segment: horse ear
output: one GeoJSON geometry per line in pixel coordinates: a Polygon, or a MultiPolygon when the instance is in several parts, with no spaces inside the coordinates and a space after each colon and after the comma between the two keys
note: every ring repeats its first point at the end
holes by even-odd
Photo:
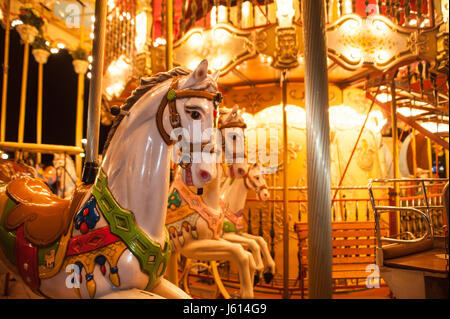
{"type": "Polygon", "coordinates": [[[189,88],[195,86],[195,84],[200,82],[206,79],[207,75],[208,67],[208,61],[204,58],[199,64],[195,70],[191,73],[184,84],[182,88],[189,88]]]}

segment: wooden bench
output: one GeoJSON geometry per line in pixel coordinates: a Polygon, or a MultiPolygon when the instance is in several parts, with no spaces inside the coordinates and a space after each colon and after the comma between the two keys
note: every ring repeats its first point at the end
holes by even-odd
{"type": "MultiPolygon", "coordinates": [[[[375,247],[376,243],[375,226],[375,222],[332,222],[332,272],[333,286],[334,290],[341,289],[361,287],[366,287],[366,279],[371,272],[366,272],[366,267],[371,264],[376,264],[375,257],[375,247]]],[[[296,223],[293,228],[297,234],[299,250],[298,251],[300,287],[302,291],[302,297],[306,286],[306,282],[308,266],[308,227],[307,223],[296,223]]],[[[381,229],[382,236],[387,235],[387,229],[381,229]]]]}

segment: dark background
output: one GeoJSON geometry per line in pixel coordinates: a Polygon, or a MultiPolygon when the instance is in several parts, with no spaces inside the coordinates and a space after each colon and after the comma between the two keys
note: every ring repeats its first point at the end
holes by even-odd
{"type": "MultiPolygon", "coordinates": [[[[51,54],[47,62],[44,66],[43,83],[43,111],[42,134],[42,143],[46,144],[67,145],[75,146],[75,129],[77,94],[77,76],[72,65],[72,58],[67,50],[63,49],[56,54],[51,54]]],[[[10,32],[10,40],[8,86],[7,99],[6,128],[5,140],[11,142],[17,142],[21,87],[23,64],[24,47],[17,32],[12,28],[10,32]]],[[[36,143],[37,82],[38,78],[38,65],[31,52],[32,48],[30,47],[25,123],[24,142],[36,143]]],[[[87,138],[86,133],[89,87],[90,80],[85,76],[84,113],[84,122],[83,137],[87,138]]],[[[0,32],[0,62],[2,66],[1,83],[3,83],[3,72],[4,50],[5,30],[2,24],[0,32]]],[[[100,132],[99,152],[101,153],[109,127],[101,125],[100,132]]],[[[45,165],[50,165],[53,158],[53,155],[43,155],[42,160],[45,165]]],[[[10,158],[14,155],[9,152],[10,158]]]]}

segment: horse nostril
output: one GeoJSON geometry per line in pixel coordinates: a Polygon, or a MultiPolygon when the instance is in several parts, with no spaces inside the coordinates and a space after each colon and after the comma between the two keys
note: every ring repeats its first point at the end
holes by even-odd
{"type": "Polygon", "coordinates": [[[201,178],[205,181],[209,181],[211,178],[211,176],[207,171],[201,170],[200,173],[201,178]]]}
{"type": "Polygon", "coordinates": [[[244,175],[245,174],[245,170],[241,168],[238,169],[238,174],[240,175],[244,175]]]}

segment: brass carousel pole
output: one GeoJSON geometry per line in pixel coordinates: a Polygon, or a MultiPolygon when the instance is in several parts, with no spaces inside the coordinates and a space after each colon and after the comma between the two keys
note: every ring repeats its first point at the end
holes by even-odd
{"type": "MultiPolygon", "coordinates": [[[[43,80],[43,67],[45,63],[47,63],[48,58],[51,53],[47,51],[42,49],[36,49],[32,51],[32,52],[35,59],[38,64],[38,81],[37,104],[37,110],[36,133],[36,140],[37,144],[42,144],[42,102],[43,80]]],[[[41,153],[37,153],[37,163],[41,163],[41,153]]]]}
{"type": "Polygon", "coordinates": [[[286,106],[287,104],[287,91],[286,68],[282,72],[281,80],[282,88],[283,131],[283,145],[284,149],[283,154],[283,298],[285,299],[289,298],[289,280],[289,227],[288,204],[288,184],[287,180],[288,176],[288,138],[286,106]]]}
{"type": "MultiPolygon", "coordinates": [[[[400,175],[399,172],[398,146],[398,129],[396,111],[397,113],[396,97],[396,93],[395,76],[393,76],[391,84],[391,98],[392,96],[391,105],[391,115],[392,137],[392,145],[393,167],[393,175],[394,179],[398,179],[400,175]]],[[[395,230],[397,234],[400,226],[399,219],[399,215],[395,212],[390,213],[390,214],[389,222],[391,231],[395,230]]],[[[394,205],[399,208],[399,183],[394,182],[394,198],[395,200],[394,205]]],[[[389,234],[392,236],[393,234],[389,234]]]]}
{"type": "Polygon", "coordinates": [[[330,154],[330,134],[328,110],[329,105],[328,92],[327,48],[325,34],[325,14],[324,1],[310,0],[305,0],[303,14],[304,31],[305,71],[305,93],[307,136],[307,173],[308,195],[308,258],[309,270],[308,274],[309,294],[309,299],[320,298],[332,298],[332,260],[331,203],[330,154]]]}
{"type": "Polygon", "coordinates": [[[411,139],[412,146],[413,168],[413,173],[415,179],[417,176],[417,162],[416,139],[416,131],[413,127],[412,130],[412,141],[411,139]]]}
{"type": "MultiPolygon", "coordinates": [[[[166,10],[165,14],[166,18],[166,52],[165,50],[166,58],[166,66],[167,72],[173,68],[173,0],[166,0],[166,10]]],[[[167,279],[175,285],[178,286],[178,253],[173,253],[169,261],[167,269],[167,279]]]]}
{"type": "Polygon", "coordinates": [[[93,45],[92,56],[93,54],[92,72],[92,76],[90,84],[87,126],[87,135],[88,137],[86,149],[86,160],[83,172],[83,183],[90,184],[94,182],[98,169],[99,128],[100,124],[100,112],[102,92],[102,82],[105,46],[107,1],[95,1],[95,24],[93,45]]]}
{"type": "Polygon", "coordinates": [[[4,19],[5,27],[5,34],[4,51],[3,74],[2,97],[1,120],[1,128],[0,141],[3,142],[5,141],[6,127],[6,120],[7,98],[8,75],[9,61],[9,57],[10,35],[10,12],[11,0],[6,0],[5,21],[4,19]]]}
{"type": "Polygon", "coordinates": [[[26,105],[27,82],[28,76],[29,51],[29,45],[30,45],[28,41],[24,41],[24,50],[23,65],[22,82],[21,86],[20,107],[19,119],[18,134],[18,142],[23,144],[24,136],[25,119],[26,105]]]}

